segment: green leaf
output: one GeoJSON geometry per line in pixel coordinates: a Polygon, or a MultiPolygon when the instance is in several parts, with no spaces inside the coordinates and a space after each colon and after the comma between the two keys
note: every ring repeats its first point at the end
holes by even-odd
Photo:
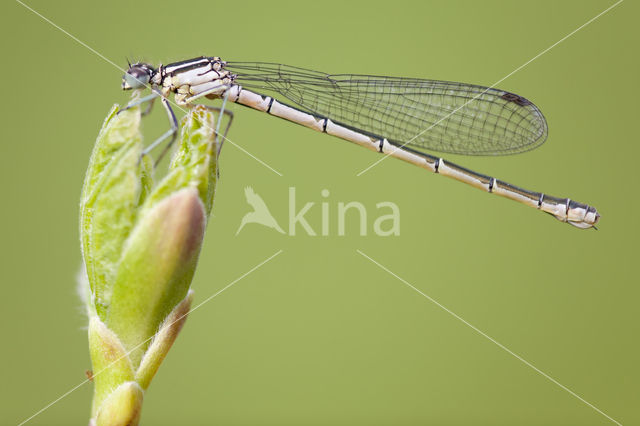
{"type": "Polygon", "coordinates": [[[118,338],[118,336],[106,327],[98,317],[94,316],[90,318],[89,327],[89,346],[93,369],[93,379],[95,383],[95,387],[92,412],[92,417],[95,417],[103,401],[123,382],[134,380],[134,369],[124,347],[118,338]]]}
{"type": "Polygon", "coordinates": [[[177,337],[187,318],[193,298],[193,291],[189,291],[186,298],[176,306],[176,308],[168,315],[156,334],[145,354],[135,375],[135,379],[143,389],[147,388],[177,337]]]}
{"type": "Polygon", "coordinates": [[[140,386],[135,382],[124,382],[119,386],[104,400],[96,414],[95,422],[95,426],[134,426],[139,423],[144,393],[140,386]]]}
{"type": "MultiPolygon", "coordinates": [[[[141,193],[141,174],[148,174],[148,168],[140,161],[142,150],[142,138],[139,130],[140,122],[140,108],[133,108],[120,114],[116,114],[117,109],[114,105],[105,121],[96,142],[86,176],[81,197],[80,214],[82,249],[88,277],[96,311],[101,319],[105,319],[111,296],[111,284],[117,272],[117,268],[124,243],[134,224],[141,193]]],[[[144,181],[150,181],[147,176],[144,181]]]]}
{"type": "Polygon", "coordinates": [[[182,188],[191,187],[197,188],[201,199],[205,206],[207,218],[212,208],[218,172],[217,152],[219,147],[215,135],[215,127],[217,123],[216,114],[205,106],[199,105],[192,109],[182,122],[182,131],[175,153],[172,158],[167,176],[159,183],[142,208],[143,211],[151,207],[160,200],[173,192],[182,188]]]}
{"type": "Polygon", "coordinates": [[[106,323],[118,336],[129,351],[134,366],[138,365],[149,343],[149,338],[154,335],[160,325],[173,309],[187,294],[196,266],[205,229],[205,215],[204,208],[196,190],[192,188],[187,188],[178,191],[158,203],[141,216],[128,241],[118,268],[118,274],[114,283],[112,301],[107,317],[106,323]]]}

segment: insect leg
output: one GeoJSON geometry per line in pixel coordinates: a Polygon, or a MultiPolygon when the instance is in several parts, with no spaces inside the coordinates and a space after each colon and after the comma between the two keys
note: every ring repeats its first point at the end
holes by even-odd
{"type": "MultiPolygon", "coordinates": [[[[151,94],[138,99],[131,102],[117,112],[118,114],[131,108],[140,105],[145,102],[149,101],[152,105],[154,99],[162,95],[154,90],[151,94]]],[[[142,115],[146,115],[151,109],[151,104],[142,114],[142,115]]]]}
{"type": "Polygon", "coordinates": [[[145,148],[142,155],[147,155],[156,147],[168,138],[171,138],[167,144],[155,162],[156,166],[162,159],[174,142],[176,138],[178,128],[178,124],[177,119],[167,99],[162,96],[161,100],[164,107],[167,113],[170,123],[171,128],[157,139],[145,148]]]}

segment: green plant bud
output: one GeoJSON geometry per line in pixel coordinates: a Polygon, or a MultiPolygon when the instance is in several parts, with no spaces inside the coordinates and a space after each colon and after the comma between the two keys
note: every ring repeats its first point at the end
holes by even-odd
{"type": "Polygon", "coordinates": [[[144,152],[140,130],[140,110],[136,107],[118,114],[115,106],[107,117],[97,139],[82,191],[80,232],[88,284],[89,344],[94,374],[95,389],[91,419],[92,425],[135,425],[138,421],[144,393],[175,340],[186,320],[193,297],[190,287],[199,256],[208,217],[212,208],[218,171],[217,156],[219,145],[215,136],[216,114],[206,107],[194,107],[182,121],[182,132],[165,177],[157,184],[153,183],[154,163],[144,152]]]}

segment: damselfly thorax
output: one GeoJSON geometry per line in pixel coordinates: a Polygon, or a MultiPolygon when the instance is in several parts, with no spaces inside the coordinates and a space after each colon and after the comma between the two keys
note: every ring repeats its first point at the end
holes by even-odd
{"type": "Polygon", "coordinates": [[[201,57],[154,67],[144,63],[131,64],[123,77],[122,89],[138,89],[150,86],[153,94],[140,99],[128,107],[160,97],[169,116],[172,128],[147,148],[149,150],[168,138],[173,142],[179,125],[167,97],[174,92],[177,105],[189,105],[201,98],[228,100],[346,140],[380,153],[397,158],[429,170],[544,211],[563,221],[580,228],[593,228],[600,216],[594,207],[565,198],[559,198],[523,189],[492,177],[475,172],[449,162],[428,152],[436,151],[470,155],[499,155],[519,153],[538,147],[547,138],[547,123],[539,109],[528,99],[510,92],[494,88],[462,83],[420,79],[349,74],[331,74],[274,63],[248,62],[226,62],[217,57],[201,57]],[[272,93],[287,99],[290,104],[283,103],[272,97],[272,93]]]}

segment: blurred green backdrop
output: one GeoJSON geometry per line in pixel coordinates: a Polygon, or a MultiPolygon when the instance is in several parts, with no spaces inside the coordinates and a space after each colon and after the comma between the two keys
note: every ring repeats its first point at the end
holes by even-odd
{"type": "MultiPolygon", "coordinates": [[[[530,209],[390,159],[359,177],[354,176],[380,157],[347,143],[238,106],[229,139],[284,174],[280,177],[231,144],[224,145],[216,204],[195,281],[196,303],[212,295],[279,250],[283,253],[192,313],[183,332],[147,394],[141,423],[148,425],[341,425],[494,424],[605,425],[613,422],[355,252],[362,251],[622,424],[640,424],[638,381],[638,220],[637,159],[640,151],[635,123],[638,119],[638,5],[626,1],[498,85],[529,98],[542,108],[550,124],[549,141],[536,151],[510,157],[448,159],[522,186],[594,204],[602,215],[599,231],[581,231],[530,209]],[[235,236],[242,216],[250,210],[243,195],[247,185],[260,194],[282,226],[287,226],[289,187],[296,187],[297,203],[316,202],[306,218],[319,231],[322,201],[330,204],[330,236],[283,235],[254,223],[235,236]],[[356,218],[348,218],[346,236],[339,237],[334,225],[339,201],[359,201],[368,208],[370,230],[378,201],[393,201],[401,210],[401,233],[398,237],[359,236],[356,218]]],[[[127,102],[120,89],[121,71],[16,2],[2,1],[3,140],[0,145],[2,273],[0,424],[18,424],[81,382],[89,366],[83,310],[74,287],[81,260],[78,239],[78,200],[84,172],[98,130],[111,104],[127,102]]],[[[335,73],[348,72],[431,78],[491,85],[614,3],[610,1],[547,2],[202,2],[53,2],[30,0],[27,4],[123,68],[127,57],[165,63],[204,54],[235,60],[281,62],[335,73]]],[[[92,384],[81,386],[27,424],[87,424],[92,384]]],[[[167,129],[160,107],[144,123],[148,141],[167,129]]]]}

